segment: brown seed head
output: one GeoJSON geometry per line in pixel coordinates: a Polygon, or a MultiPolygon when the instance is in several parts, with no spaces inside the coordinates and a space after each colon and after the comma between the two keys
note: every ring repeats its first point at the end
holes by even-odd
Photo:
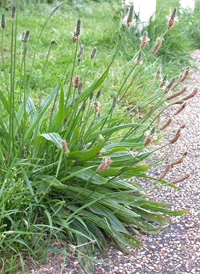
{"type": "Polygon", "coordinates": [[[103,158],[101,163],[97,169],[98,172],[101,172],[109,169],[111,162],[112,162],[110,157],[105,157],[103,158]]]}
{"type": "Polygon", "coordinates": [[[185,92],[186,92],[187,88],[185,87],[179,91],[175,93],[170,96],[167,97],[166,100],[170,100],[177,97],[185,92]]]}
{"type": "Polygon", "coordinates": [[[180,107],[174,114],[174,115],[178,115],[186,106],[186,103],[183,103],[180,107]]]}
{"type": "Polygon", "coordinates": [[[135,58],[135,63],[138,64],[140,64],[141,56],[142,54],[140,50],[139,53],[136,59],[135,58]]]}
{"type": "Polygon", "coordinates": [[[51,16],[58,10],[61,5],[58,5],[54,7],[50,13],[50,17],[51,16]]]}
{"type": "Polygon", "coordinates": [[[169,171],[171,167],[171,164],[167,164],[165,169],[160,176],[161,179],[163,179],[169,171]]]}
{"type": "Polygon", "coordinates": [[[144,141],[144,145],[145,147],[153,140],[153,136],[147,136],[144,141]]]}
{"type": "Polygon", "coordinates": [[[198,89],[196,88],[195,88],[192,93],[187,96],[183,98],[183,100],[187,100],[192,98],[198,93],[198,89]]]}
{"type": "Polygon", "coordinates": [[[166,122],[161,128],[161,130],[163,130],[169,126],[172,121],[172,118],[169,118],[166,122]]]}
{"type": "Polygon", "coordinates": [[[76,37],[80,36],[81,30],[81,21],[79,18],[77,21],[76,31],[75,32],[76,37]]]}
{"type": "Polygon", "coordinates": [[[66,153],[67,149],[67,144],[65,140],[62,140],[61,144],[62,144],[63,153],[66,153]]]}
{"type": "Polygon", "coordinates": [[[91,53],[91,58],[92,60],[95,56],[97,52],[97,48],[95,47],[94,47],[91,53]]]}
{"type": "Polygon", "coordinates": [[[72,87],[73,85],[76,89],[77,88],[79,87],[79,83],[80,77],[81,76],[77,75],[74,80],[73,82],[72,80],[72,87]]]}
{"type": "Polygon", "coordinates": [[[171,168],[172,168],[177,165],[182,163],[187,154],[187,152],[185,152],[179,159],[172,162],[171,164],[171,168]]]}
{"type": "Polygon", "coordinates": [[[188,77],[190,73],[189,70],[191,69],[188,67],[187,66],[186,70],[185,70],[183,75],[180,81],[181,82],[185,81],[188,77]]]}
{"type": "Polygon", "coordinates": [[[15,2],[12,7],[12,19],[14,19],[16,15],[16,10],[17,8],[15,2]]]}
{"type": "Polygon", "coordinates": [[[173,85],[175,81],[175,78],[173,78],[164,90],[164,93],[166,93],[170,90],[173,85]]]}
{"type": "Polygon", "coordinates": [[[170,19],[169,19],[167,24],[167,28],[170,29],[175,25],[175,21],[177,10],[176,8],[175,8],[172,13],[170,19]]]}
{"type": "Polygon", "coordinates": [[[161,74],[161,71],[162,67],[160,63],[159,66],[158,65],[155,77],[158,78],[159,78],[161,74]]]}
{"type": "Polygon", "coordinates": [[[178,131],[177,131],[175,136],[173,136],[175,137],[171,139],[170,142],[172,144],[176,142],[179,138],[181,136],[181,132],[180,131],[182,130],[178,129],[178,131]]]}
{"type": "Polygon", "coordinates": [[[147,35],[147,31],[144,31],[144,33],[142,37],[140,39],[141,41],[140,48],[143,49],[145,48],[149,40],[148,36],[147,35]]]}
{"type": "Polygon", "coordinates": [[[189,172],[188,174],[186,174],[179,178],[174,180],[174,181],[171,182],[174,184],[175,184],[183,181],[189,178],[190,176],[189,172]]]}
{"type": "Polygon", "coordinates": [[[50,43],[52,44],[50,45],[57,45],[57,41],[53,39],[52,39],[50,43]]]}
{"type": "Polygon", "coordinates": [[[164,87],[166,83],[168,76],[169,75],[164,75],[164,76],[160,84],[160,88],[164,87]]]}
{"type": "Polygon", "coordinates": [[[1,26],[4,30],[6,26],[6,23],[5,14],[3,13],[2,15],[1,26]]]}
{"type": "Polygon", "coordinates": [[[24,41],[22,41],[26,43],[29,39],[30,31],[28,28],[27,30],[24,37],[24,41]]]}
{"type": "Polygon", "coordinates": [[[160,48],[162,44],[162,38],[160,37],[158,37],[155,43],[154,50],[153,48],[152,54],[156,54],[160,48]]]}

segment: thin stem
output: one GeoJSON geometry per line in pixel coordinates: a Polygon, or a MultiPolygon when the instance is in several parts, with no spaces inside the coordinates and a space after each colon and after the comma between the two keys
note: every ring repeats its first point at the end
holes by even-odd
{"type": "Polygon", "coordinates": [[[32,64],[29,77],[27,88],[28,90],[30,83],[31,79],[34,65],[36,54],[39,44],[41,36],[45,27],[50,19],[52,15],[50,14],[46,20],[42,28],[37,41],[36,44],[35,50],[34,52],[32,64]]]}
{"type": "Polygon", "coordinates": [[[1,50],[2,62],[4,74],[6,84],[7,88],[8,92],[9,90],[8,83],[6,73],[5,66],[4,53],[3,49],[4,39],[4,29],[2,29],[2,35],[1,50]]]}
{"type": "Polygon", "coordinates": [[[46,58],[43,70],[43,75],[41,87],[40,91],[39,100],[39,108],[41,104],[42,91],[44,83],[45,76],[46,66],[47,68],[47,63],[49,56],[52,46],[52,44],[50,44],[50,45],[46,58]]]}
{"type": "Polygon", "coordinates": [[[77,38],[75,50],[74,59],[72,70],[71,78],[70,80],[70,84],[68,92],[67,97],[65,104],[65,109],[66,107],[70,96],[72,84],[74,73],[75,65],[77,57],[78,45],[78,41],[79,39],[77,38]]]}

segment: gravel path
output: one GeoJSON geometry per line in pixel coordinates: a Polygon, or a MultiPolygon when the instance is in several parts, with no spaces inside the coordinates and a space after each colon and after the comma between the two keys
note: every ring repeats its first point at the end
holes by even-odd
{"type": "MultiPolygon", "coordinates": [[[[95,265],[95,274],[108,273],[119,274],[119,273],[128,274],[147,274],[151,273],[168,274],[186,274],[184,273],[200,274],[200,93],[189,101],[185,109],[179,114],[174,122],[171,126],[171,129],[176,128],[184,123],[186,124],[186,128],[183,132],[182,136],[171,148],[170,158],[165,160],[173,161],[181,156],[186,150],[188,154],[183,163],[173,168],[173,172],[170,172],[166,179],[170,181],[180,177],[184,174],[190,172],[191,176],[187,180],[177,184],[181,188],[178,190],[167,187],[162,187],[148,197],[160,201],[164,201],[172,204],[171,209],[175,209],[190,208],[189,213],[183,216],[171,218],[172,222],[170,226],[154,235],[139,235],[143,245],[138,249],[131,249],[131,254],[124,254],[117,249],[114,245],[110,244],[110,252],[108,257],[104,258],[99,253],[96,257],[110,264],[112,266],[107,266],[100,264],[95,265]]],[[[59,272],[60,265],[56,265],[56,257],[51,259],[48,266],[41,267],[40,270],[27,272],[27,273],[44,274],[82,274],[84,272],[78,263],[75,256],[68,257],[63,272],[59,272]]],[[[195,70],[187,87],[200,87],[200,72],[195,70]]],[[[193,51],[193,56],[196,60],[196,64],[200,70],[200,50],[193,51]]],[[[158,176],[161,171],[157,170],[158,176]]]]}

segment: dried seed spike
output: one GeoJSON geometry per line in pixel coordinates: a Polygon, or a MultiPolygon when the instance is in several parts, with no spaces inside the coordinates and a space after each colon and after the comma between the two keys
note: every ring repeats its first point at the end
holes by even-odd
{"type": "Polygon", "coordinates": [[[187,100],[192,98],[198,93],[198,89],[196,88],[195,88],[192,93],[187,96],[183,98],[183,100],[187,100]]]}
{"type": "Polygon", "coordinates": [[[180,129],[177,130],[179,131],[177,131],[175,136],[173,136],[175,137],[171,139],[170,142],[172,144],[176,142],[179,138],[181,135],[180,129]]]}
{"type": "Polygon", "coordinates": [[[160,176],[161,179],[163,179],[169,171],[171,167],[171,164],[167,164],[165,169],[160,176]]]}
{"type": "Polygon", "coordinates": [[[127,18],[127,25],[129,25],[132,21],[134,11],[134,7],[132,3],[130,6],[130,7],[127,18]]]}
{"type": "Polygon", "coordinates": [[[128,13],[123,20],[123,24],[127,27],[137,26],[136,25],[136,19],[134,17],[134,8],[133,4],[131,4],[129,9],[128,13]]]}
{"type": "Polygon", "coordinates": [[[53,39],[52,39],[50,43],[52,44],[50,45],[57,45],[57,41],[53,39]]]}
{"type": "Polygon", "coordinates": [[[185,87],[179,91],[175,93],[170,96],[167,97],[166,100],[170,100],[177,97],[185,92],[186,92],[187,88],[185,87]]]}
{"type": "Polygon", "coordinates": [[[138,64],[140,64],[141,55],[142,55],[141,51],[139,51],[139,53],[136,59],[135,58],[135,63],[138,64]]]}
{"type": "Polygon", "coordinates": [[[173,78],[167,86],[164,91],[164,93],[166,93],[170,90],[173,85],[175,81],[175,78],[173,78]]]}
{"type": "Polygon", "coordinates": [[[180,107],[174,114],[174,115],[178,115],[186,106],[186,103],[183,103],[180,107]]]}
{"type": "Polygon", "coordinates": [[[140,47],[142,49],[144,49],[146,46],[149,40],[150,40],[147,35],[147,31],[144,31],[144,33],[142,37],[140,37],[141,42],[140,47]]]}
{"type": "Polygon", "coordinates": [[[76,37],[80,36],[81,30],[81,21],[79,18],[77,21],[76,31],[75,32],[76,37]]]}
{"type": "Polygon", "coordinates": [[[29,40],[30,30],[28,28],[27,30],[24,37],[24,41],[25,43],[29,40]]]}
{"type": "Polygon", "coordinates": [[[110,157],[104,157],[102,160],[101,164],[98,166],[97,171],[100,172],[104,171],[109,169],[111,162],[112,162],[110,157]]]}
{"type": "Polygon", "coordinates": [[[4,30],[6,26],[6,23],[5,14],[3,13],[2,15],[1,26],[4,30]]]}
{"type": "Polygon", "coordinates": [[[51,16],[58,10],[61,5],[62,4],[55,6],[50,13],[50,17],[51,16]]]}
{"type": "Polygon", "coordinates": [[[160,77],[161,73],[162,65],[160,63],[159,66],[158,65],[155,77],[158,78],[160,77]]]}
{"type": "Polygon", "coordinates": [[[117,103],[118,99],[117,95],[114,95],[113,100],[112,107],[115,107],[117,103]]]}
{"type": "Polygon", "coordinates": [[[97,52],[97,48],[95,47],[94,47],[91,53],[91,58],[92,60],[95,56],[97,52]]]}
{"type": "Polygon", "coordinates": [[[12,7],[12,19],[14,19],[16,15],[16,10],[17,8],[15,2],[12,7]]]}
{"type": "Polygon", "coordinates": [[[76,88],[80,87],[79,86],[80,77],[81,76],[77,75],[74,80],[73,82],[72,80],[72,86],[74,86],[76,88]]]}
{"type": "Polygon", "coordinates": [[[190,73],[189,72],[190,68],[188,67],[187,66],[186,70],[185,70],[183,75],[180,81],[181,82],[185,81],[188,77],[190,73]]]}
{"type": "Polygon", "coordinates": [[[187,154],[187,152],[185,152],[181,157],[180,159],[179,157],[179,159],[172,162],[171,164],[171,168],[175,167],[174,166],[182,163],[187,154]]]}
{"type": "Polygon", "coordinates": [[[173,10],[171,15],[171,19],[174,20],[176,16],[177,10],[175,7],[174,10],[173,10]]]}
{"type": "Polygon", "coordinates": [[[154,48],[152,52],[152,54],[156,54],[157,52],[160,48],[162,44],[163,39],[160,37],[159,36],[156,40],[154,48]]]}
{"type": "Polygon", "coordinates": [[[186,174],[179,178],[174,180],[173,182],[172,180],[172,184],[175,184],[183,181],[189,178],[190,176],[189,172],[188,174],[186,174]]]}
{"type": "Polygon", "coordinates": [[[62,147],[63,153],[66,153],[67,149],[67,144],[65,140],[62,140],[61,145],[62,143],[62,147]]]}
{"type": "Polygon", "coordinates": [[[177,10],[175,7],[169,19],[167,24],[167,28],[170,29],[174,26],[176,21],[177,21],[177,15],[176,17],[177,10]]]}
{"type": "Polygon", "coordinates": [[[184,129],[186,126],[187,125],[183,124],[180,126],[180,129],[184,129]]]}
{"type": "Polygon", "coordinates": [[[169,126],[172,121],[172,118],[169,118],[165,124],[161,127],[161,130],[165,130],[163,129],[167,128],[167,126],[169,126]]]}
{"type": "Polygon", "coordinates": [[[145,140],[144,139],[144,144],[142,145],[147,146],[153,139],[153,137],[151,136],[147,136],[145,140]]]}
{"type": "Polygon", "coordinates": [[[167,74],[165,75],[164,76],[160,84],[160,88],[163,88],[161,87],[165,86],[168,76],[167,74]]]}

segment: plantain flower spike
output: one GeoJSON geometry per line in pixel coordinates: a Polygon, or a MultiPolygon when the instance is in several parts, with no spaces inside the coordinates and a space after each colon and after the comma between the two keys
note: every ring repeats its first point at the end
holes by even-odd
{"type": "Polygon", "coordinates": [[[152,54],[156,54],[162,45],[163,39],[164,38],[158,37],[156,40],[153,51],[152,50],[152,54]]]}
{"type": "Polygon", "coordinates": [[[61,5],[58,5],[54,7],[51,12],[50,15],[51,16],[58,10],[61,5]]]}
{"type": "Polygon", "coordinates": [[[98,166],[97,171],[100,172],[104,171],[109,169],[110,165],[112,162],[110,157],[104,157],[102,160],[101,164],[98,166]]]}
{"type": "Polygon", "coordinates": [[[164,76],[160,83],[160,88],[164,87],[167,81],[168,75],[167,74],[165,75],[164,76]]]}
{"type": "Polygon", "coordinates": [[[160,63],[158,67],[157,68],[157,72],[156,70],[155,77],[158,78],[159,78],[161,74],[162,66],[160,63]]]}
{"type": "Polygon", "coordinates": [[[4,30],[6,26],[6,23],[5,14],[3,13],[2,15],[1,26],[4,30]]]}
{"type": "Polygon", "coordinates": [[[29,39],[30,31],[30,30],[28,29],[25,34],[24,39],[25,44],[29,39]]]}
{"type": "Polygon", "coordinates": [[[178,23],[178,17],[176,16],[177,10],[175,7],[174,10],[172,12],[171,16],[168,18],[166,19],[168,19],[167,28],[170,29],[174,26],[177,21],[178,23]]]}
{"type": "Polygon", "coordinates": [[[140,47],[142,49],[144,49],[145,48],[147,44],[150,39],[148,38],[147,31],[144,31],[143,36],[140,37],[141,42],[140,47]]]}
{"type": "Polygon", "coordinates": [[[75,32],[76,37],[80,36],[81,30],[81,21],[79,18],[77,21],[76,31],[75,32]]]}
{"type": "Polygon", "coordinates": [[[127,27],[135,27],[136,25],[136,20],[134,16],[134,8],[133,4],[131,4],[129,10],[127,14],[123,20],[123,24],[127,27]]]}
{"type": "Polygon", "coordinates": [[[91,58],[92,60],[95,56],[97,52],[97,48],[95,47],[94,47],[91,53],[91,58]]]}
{"type": "Polygon", "coordinates": [[[12,9],[12,18],[13,20],[16,16],[16,8],[17,10],[16,4],[13,4],[12,9]]]}
{"type": "Polygon", "coordinates": [[[51,41],[51,45],[57,45],[57,41],[53,39],[51,41]]]}

